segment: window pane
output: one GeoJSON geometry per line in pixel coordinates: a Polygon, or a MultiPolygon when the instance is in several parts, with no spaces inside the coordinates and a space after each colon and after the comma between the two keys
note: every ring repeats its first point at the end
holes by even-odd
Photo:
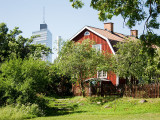
{"type": "Polygon", "coordinates": [[[97,77],[100,78],[106,78],[107,76],[107,72],[105,71],[98,71],[97,74],[98,74],[97,77]]]}
{"type": "Polygon", "coordinates": [[[96,49],[96,51],[101,51],[101,44],[97,44],[95,45],[91,45],[93,46],[91,47],[96,49]]]}

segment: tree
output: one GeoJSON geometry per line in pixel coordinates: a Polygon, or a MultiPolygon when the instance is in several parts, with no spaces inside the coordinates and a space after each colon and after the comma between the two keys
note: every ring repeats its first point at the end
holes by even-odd
{"type": "MultiPolygon", "coordinates": [[[[159,60],[159,56],[156,52],[154,56],[157,56],[153,59],[149,56],[147,51],[143,51],[142,44],[142,42],[141,41],[137,39],[138,40],[130,40],[126,41],[123,43],[119,43],[115,46],[118,48],[119,48],[114,57],[115,64],[114,65],[116,73],[121,77],[128,78],[135,77],[138,81],[139,79],[141,83],[142,81],[146,82],[150,82],[149,83],[153,80],[157,80],[158,78],[158,72],[160,69],[159,65],[160,63],[158,60],[159,60]]],[[[157,52],[157,49],[156,48],[152,48],[156,50],[157,52]]]]}
{"type": "Polygon", "coordinates": [[[108,58],[106,54],[106,56],[102,53],[91,47],[94,42],[90,40],[83,40],[82,43],[75,43],[72,41],[70,41],[66,42],[62,48],[61,53],[60,51],[59,57],[56,61],[56,64],[59,64],[59,66],[64,73],[67,73],[71,75],[72,81],[73,83],[77,83],[80,85],[81,89],[82,95],[85,96],[84,81],[85,80],[90,77],[92,77],[96,75],[99,66],[103,66],[109,57],[108,58]]]}
{"type": "Polygon", "coordinates": [[[16,27],[12,30],[8,31],[8,28],[5,23],[1,23],[0,26],[0,63],[4,62],[5,60],[10,58],[11,57],[19,57],[23,59],[26,57],[28,57],[32,56],[38,58],[40,58],[42,54],[46,54],[47,55],[51,52],[50,48],[46,47],[45,45],[37,44],[31,44],[33,40],[36,36],[29,38],[25,38],[19,34],[23,33],[20,31],[18,27],[16,27]]]}
{"type": "Polygon", "coordinates": [[[29,103],[35,103],[39,104],[38,94],[45,93],[45,88],[47,84],[48,86],[49,80],[49,67],[45,61],[42,61],[39,59],[36,60],[32,58],[22,60],[21,58],[15,58],[13,59],[8,60],[10,61],[6,61],[1,65],[0,70],[2,72],[0,75],[0,101],[4,104],[20,103],[24,104],[29,103]]]}
{"type": "MultiPolygon", "coordinates": [[[[154,29],[159,29],[160,25],[158,17],[160,14],[160,0],[91,0],[90,4],[90,8],[91,7],[96,10],[99,11],[99,20],[103,21],[107,21],[108,19],[112,19],[113,16],[116,16],[121,15],[126,25],[131,28],[137,24],[137,23],[141,24],[143,20],[145,22],[144,26],[144,30],[143,33],[140,38],[143,42],[143,44],[142,44],[144,48],[145,49],[151,53],[151,56],[153,56],[155,51],[152,48],[153,43],[155,45],[160,46],[160,36],[153,33],[155,32],[151,31],[154,29]]],[[[72,6],[77,9],[80,8],[82,8],[84,4],[81,0],[70,0],[71,3],[72,1],[72,6]]]]}

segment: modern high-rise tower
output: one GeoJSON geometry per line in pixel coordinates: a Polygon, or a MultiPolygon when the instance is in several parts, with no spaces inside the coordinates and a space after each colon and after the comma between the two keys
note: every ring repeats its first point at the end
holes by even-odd
{"type": "MultiPolygon", "coordinates": [[[[35,38],[34,37],[33,44],[41,44],[45,45],[51,49],[52,51],[52,35],[50,31],[48,30],[47,25],[45,22],[42,24],[40,24],[40,31],[38,31],[32,32],[32,35],[39,35],[39,37],[35,38]]],[[[47,55],[49,56],[42,56],[42,60],[52,62],[52,54],[47,55]]]]}

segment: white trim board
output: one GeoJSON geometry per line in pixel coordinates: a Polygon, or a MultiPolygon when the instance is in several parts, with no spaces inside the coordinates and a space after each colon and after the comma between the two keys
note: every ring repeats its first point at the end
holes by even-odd
{"type": "Polygon", "coordinates": [[[119,84],[119,77],[120,76],[116,75],[116,86],[120,85],[119,84]]]}

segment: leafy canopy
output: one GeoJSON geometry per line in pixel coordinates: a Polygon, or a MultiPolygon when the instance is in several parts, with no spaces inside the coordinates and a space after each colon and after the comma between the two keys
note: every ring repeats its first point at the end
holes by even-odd
{"type": "Polygon", "coordinates": [[[98,68],[99,67],[105,65],[105,64],[109,58],[106,53],[106,56],[102,53],[100,51],[96,51],[96,49],[92,48],[92,45],[95,44],[92,40],[84,40],[81,42],[76,42],[76,43],[73,41],[69,41],[65,43],[59,55],[59,57],[56,62],[59,64],[60,69],[61,67],[62,72],[70,74],[71,78],[72,76],[72,81],[73,83],[78,82],[79,85],[80,83],[82,90],[82,94],[84,91],[83,80],[85,80],[88,78],[92,77],[92,78],[96,75],[98,68]]]}
{"type": "Polygon", "coordinates": [[[115,46],[119,48],[114,57],[116,59],[114,60],[115,64],[114,65],[116,73],[121,77],[127,78],[134,77],[137,79],[142,80],[146,82],[150,82],[153,80],[157,80],[160,68],[159,66],[160,62],[158,61],[160,56],[159,56],[158,52],[156,48],[152,48],[155,49],[156,49],[155,57],[153,58],[148,55],[148,52],[143,50],[142,46],[142,42],[139,40],[129,40],[124,43],[119,43],[115,46]]]}
{"type": "MultiPolygon", "coordinates": [[[[160,13],[160,1],[158,0],[90,0],[90,7],[91,7],[96,10],[99,11],[99,18],[101,21],[105,21],[108,19],[112,19],[113,16],[116,16],[121,15],[126,23],[126,25],[130,27],[131,28],[136,25],[137,22],[142,22],[140,21],[146,20],[146,23],[147,27],[152,27],[156,29],[160,28],[159,27],[159,24],[157,20],[157,18],[160,13]]],[[[72,6],[77,9],[82,7],[85,4],[80,0],[70,0],[71,3],[72,1],[72,6]]]]}
{"type": "Polygon", "coordinates": [[[62,69],[63,67],[62,71],[68,73],[72,74],[72,77],[79,78],[81,77],[83,79],[84,77],[84,79],[88,77],[93,77],[93,74],[94,76],[98,67],[99,66],[105,63],[105,60],[107,60],[107,57],[99,51],[96,51],[96,49],[91,47],[93,46],[91,45],[96,44],[93,41],[89,40],[83,40],[81,43],[79,42],[70,41],[66,42],[61,51],[59,57],[57,61],[62,69]],[[82,74],[84,75],[81,75],[82,74]]]}

